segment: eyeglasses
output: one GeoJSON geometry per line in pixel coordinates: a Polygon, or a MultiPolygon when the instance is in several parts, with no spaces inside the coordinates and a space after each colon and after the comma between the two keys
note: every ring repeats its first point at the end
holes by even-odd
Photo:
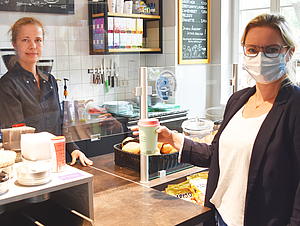
{"type": "Polygon", "coordinates": [[[284,46],[276,45],[268,45],[264,47],[260,47],[256,45],[243,45],[243,47],[244,55],[248,57],[256,57],[261,49],[263,49],[263,52],[266,57],[271,58],[275,58],[279,56],[282,48],[289,47],[288,45],[284,46]]]}

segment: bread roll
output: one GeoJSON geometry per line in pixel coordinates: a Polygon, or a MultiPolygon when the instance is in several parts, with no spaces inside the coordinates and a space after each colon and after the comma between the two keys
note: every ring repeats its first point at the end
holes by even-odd
{"type": "Polygon", "coordinates": [[[11,151],[2,149],[0,151],[0,168],[4,167],[9,166],[15,163],[16,156],[16,152],[15,151],[11,151]]]}
{"type": "Polygon", "coordinates": [[[215,135],[211,134],[210,134],[206,136],[205,135],[204,141],[205,143],[210,144],[211,144],[211,143],[213,140],[215,135]]]}
{"type": "Polygon", "coordinates": [[[218,130],[216,130],[211,134],[216,135],[218,131],[218,130]]]}
{"type": "Polygon", "coordinates": [[[157,146],[155,155],[161,155],[160,150],[157,146]]]}
{"type": "Polygon", "coordinates": [[[160,142],[157,142],[157,147],[159,150],[160,152],[162,148],[164,143],[160,142]]]}
{"type": "Polygon", "coordinates": [[[169,144],[165,144],[162,146],[161,153],[164,154],[168,154],[176,152],[179,152],[169,144]]]}
{"type": "Polygon", "coordinates": [[[130,142],[126,144],[122,147],[122,150],[128,152],[138,154],[140,153],[140,144],[135,142],[130,142]]]}
{"type": "Polygon", "coordinates": [[[122,142],[122,147],[128,143],[131,142],[137,142],[138,144],[138,141],[139,143],[138,138],[130,137],[126,137],[122,142]]]}
{"type": "Polygon", "coordinates": [[[203,139],[201,139],[197,137],[192,137],[191,139],[196,142],[200,143],[204,143],[203,139]]]}

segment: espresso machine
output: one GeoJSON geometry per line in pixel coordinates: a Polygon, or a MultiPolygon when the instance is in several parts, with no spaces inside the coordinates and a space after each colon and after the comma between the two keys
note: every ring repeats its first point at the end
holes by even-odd
{"type": "MultiPolygon", "coordinates": [[[[3,61],[7,69],[9,69],[10,65],[10,63],[9,63],[12,57],[16,55],[16,51],[12,48],[2,48],[1,50],[0,48],[0,53],[3,61]]],[[[37,65],[40,70],[44,72],[51,73],[51,72],[53,65],[53,59],[42,59],[37,62],[37,65]]]]}

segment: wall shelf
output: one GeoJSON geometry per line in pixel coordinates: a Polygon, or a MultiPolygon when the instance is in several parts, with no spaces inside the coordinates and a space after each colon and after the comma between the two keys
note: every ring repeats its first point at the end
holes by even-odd
{"type": "Polygon", "coordinates": [[[118,54],[127,53],[162,53],[162,36],[163,38],[162,29],[162,0],[156,0],[152,1],[156,4],[156,12],[154,15],[140,14],[113,13],[108,12],[107,0],[102,0],[95,1],[93,0],[89,0],[89,6],[88,4],[89,14],[89,51],[90,55],[118,54]],[[110,32],[108,32],[108,21],[110,17],[117,18],[122,18],[143,19],[143,33],[141,37],[140,35],[140,40],[143,39],[143,43],[141,48],[118,48],[115,46],[109,46],[108,41],[108,37],[110,32]],[[98,19],[102,19],[101,22],[102,30],[98,34],[95,30],[95,21],[98,19]],[[153,40],[149,39],[148,33],[153,36],[153,31],[157,32],[158,40],[153,40]]]}
{"type": "MultiPolygon", "coordinates": [[[[109,13],[108,11],[107,16],[122,17],[133,18],[150,19],[158,19],[158,20],[162,17],[158,15],[157,15],[135,14],[116,13],[109,13]]],[[[98,14],[93,14],[92,16],[93,18],[104,17],[104,13],[96,13],[98,14]]]]}

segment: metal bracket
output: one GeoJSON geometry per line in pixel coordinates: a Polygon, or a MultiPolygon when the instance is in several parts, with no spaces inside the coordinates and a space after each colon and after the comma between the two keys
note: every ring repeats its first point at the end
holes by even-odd
{"type": "Polygon", "coordinates": [[[152,95],[152,86],[148,86],[147,89],[147,93],[148,95],[152,95]]]}
{"type": "MultiPolygon", "coordinates": [[[[135,87],[135,93],[134,91],[135,96],[141,96],[142,94],[142,87],[135,87]]],[[[147,93],[148,95],[152,95],[152,86],[148,86],[147,89],[147,93]]]]}
{"type": "Polygon", "coordinates": [[[94,134],[92,135],[91,136],[91,142],[101,140],[101,134],[94,134]]]}
{"type": "Polygon", "coordinates": [[[142,87],[135,87],[135,91],[134,92],[135,96],[141,96],[142,94],[142,87]]]}

